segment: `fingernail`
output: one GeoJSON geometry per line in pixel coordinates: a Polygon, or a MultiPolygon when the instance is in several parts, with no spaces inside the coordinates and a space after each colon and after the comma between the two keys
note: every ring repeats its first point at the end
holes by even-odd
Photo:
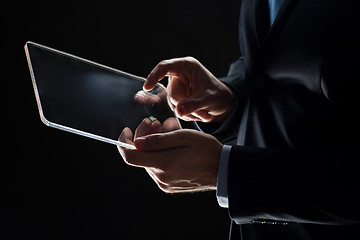
{"type": "Polygon", "coordinates": [[[147,92],[152,90],[154,88],[152,88],[147,85],[149,85],[146,81],[143,86],[143,90],[147,92]]]}
{"type": "Polygon", "coordinates": [[[150,134],[158,133],[162,131],[162,124],[159,122],[161,121],[155,120],[156,121],[152,122],[151,127],[151,132],[150,134]]]}
{"type": "Polygon", "coordinates": [[[184,116],[182,115],[186,114],[186,106],[182,104],[177,107],[177,111],[180,116],[184,116]]]}
{"type": "Polygon", "coordinates": [[[132,140],[132,133],[130,129],[126,127],[123,131],[120,136],[120,141],[122,142],[126,142],[128,140],[132,140]]]}
{"type": "Polygon", "coordinates": [[[160,121],[156,119],[150,124],[154,127],[155,127],[159,125],[161,125],[160,121]]]}
{"type": "Polygon", "coordinates": [[[148,118],[146,118],[143,120],[144,124],[149,125],[153,124],[152,123],[152,121],[148,118]]]}
{"type": "Polygon", "coordinates": [[[150,91],[144,83],[143,88],[143,90],[147,92],[148,91],[150,91]]]}

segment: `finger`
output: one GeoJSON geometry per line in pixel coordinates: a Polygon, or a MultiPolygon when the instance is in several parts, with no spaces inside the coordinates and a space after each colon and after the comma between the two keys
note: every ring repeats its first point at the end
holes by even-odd
{"type": "Polygon", "coordinates": [[[156,176],[150,169],[154,169],[152,168],[145,168],[149,175],[161,190],[165,192],[168,187],[169,184],[161,182],[156,176]]]}
{"type": "Polygon", "coordinates": [[[185,121],[189,121],[187,122],[194,121],[201,121],[201,119],[198,119],[200,118],[193,116],[195,115],[190,114],[189,115],[181,116],[179,116],[179,118],[185,121]]]}
{"type": "Polygon", "coordinates": [[[160,95],[156,94],[152,94],[148,92],[141,90],[136,93],[134,97],[134,101],[139,104],[146,105],[157,104],[161,103],[162,99],[160,95]]]}
{"type": "Polygon", "coordinates": [[[169,97],[172,104],[176,105],[181,101],[191,96],[192,91],[191,80],[185,76],[181,77],[177,77],[173,76],[174,77],[169,77],[169,81],[167,87],[167,92],[169,97]]]}
{"type": "Polygon", "coordinates": [[[214,116],[210,114],[205,110],[199,110],[191,114],[194,116],[199,119],[201,120],[199,121],[205,122],[209,122],[213,120],[214,118],[214,116]]]}
{"type": "Polygon", "coordinates": [[[165,183],[167,182],[161,180],[158,176],[159,174],[163,174],[165,172],[159,169],[146,167],[147,168],[145,168],[147,172],[150,176],[156,183],[160,183],[164,186],[168,185],[168,183],[165,183]]]}
{"type": "Polygon", "coordinates": [[[149,135],[144,137],[136,138],[134,143],[137,149],[141,151],[158,151],[179,148],[184,148],[188,146],[192,141],[193,139],[189,134],[190,131],[195,133],[196,135],[197,131],[193,130],[177,130],[175,131],[161,134],[157,134],[149,135]]]}
{"type": "Polygon", "coordinates": [[[168,60],[164,60],[157,64],[156,66],[151,72],[148,76],[143,86],[144,90],[149,91],[153,89],[156,86],[157,82],[164,78],[166,76],[178,76],[185,68],[186,70],[187,64],[184,58],[176,58],[168,60]]]}
{"type": "Polygon", "coordinates": [[[122,142],[130,144],[133,144],[132,140],[133,138],[133,134],[131,130],[127,127],[126,128],[125,127],[119,137],[119,141],[122,142]]]}
{"type": "Polygon", "coordinates": [[[153,134],[160,133],[162,130],[162,126],[160,122],[161,121],[156,120],[151,123],[151,128],[149,134],[153,134]]]}
{"type": "Polygon", "coordinates": [[[125,157],[124,158],[125,162],[130,165],[140,167],[151,167],[159,169],[166,171],[173,165],[172,158],[181,156],[183,157],[189,154],[189,146],[194,146],[197,142],[198,137],[203,133],[195,130],[178,130],[172,132],[159,134],[155,134],[142,137],[135,139],[136,150],[129,149],[125,149],[124,152],[125,157]]]}
{"type": "MultiPolygon", "coordinates": [[[[180,125],[177,119],[178,118],[172,117],[171,117],[167,119],[163,122],[162,127],[162,131],[164,132],[168,132],[181,129],[180,125]]],[[[161,132],[160,130],[159,132],[161,132]]]]}
{"type": "MultiPolygon", "coordinates": [[[[132,145],[134,145],[132,141],[133,137],[133,134],[130,129],[126,127],[126,129],[125,127],[119,137],[119,141],[122,142],[132,145]]],[[[122,146],[117,145],[118,150],[123,159],[126,161],[126,148],[120,147],[122,146]]]]}
{"type": "Polygon", "coordinates": [[[152,134],[159,133],[162,131],[162,127],[161,123],[157,120],[156,120],[152,122],[149,118],[145,118],[140,124],[137,128],[135,132],[135,139],[138,137],[140,137],[152,134]]]}
{"type": "Polygon", "coordinates": [[[194,190],[199,188],[199,185],[194,183],[192,184],[185,180],[171,181],[171,184],[168,180],[167,182],[167,177],[161,177],[161,175],[165,175],[167,174],[163,171],[159,169],[153,168],[149,168],[145,167],[146,170],[149,175],[154,181],[161,190],[167,193],[186,192],[190,192],[194,190]]]}
{"type": "Polygon", "coordinates": [[[151,125],[152,123],[150,119],[149,118],[145,118],[139,125],[136,129],[135,132],[135,138],[147,135],[150,133],[151,129],[151,125]]]}

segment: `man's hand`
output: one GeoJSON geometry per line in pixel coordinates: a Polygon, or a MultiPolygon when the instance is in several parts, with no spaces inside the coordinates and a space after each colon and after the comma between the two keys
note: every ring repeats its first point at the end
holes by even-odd
{"type": "MultiPolygon", "coordinates": [[[[167,129],[165,122],[161,125],[158,121],[151,122],[150,119],[145,119],[136,130],[134,136],[130,129],[125,128],[119,137],[120,141],[135,145],[136,149],[129,149],[118,147],[120,153],[127,164],[139,167],[143,167],[162,190],[168,193],[216,190],[218,166],[222,145],[217,139],[210,135],[193,130],[178,130],[160,134],[163,128],[167,129]]],[[[185,120],[191,121],[193,120],[207,122],[213,121],[222,122],[231,112],[234,106],[234,96],[229,88],[210,73],[200,62],[193,58],[189,57],[161,61],[149,75],[144,85],[144,90],[148,91],[154,88],[159,81],[166,76],[170,77],[167,89],[171,103],[180,117],[185,120]]],[[[136,95],[135,100],[144,101],[144,93],[140,92],[136,95]]]]}
{"type": "Polygon", "coordinates": [[[185,58],[179,58],[161,61],[152,71],[149,75],[144,85],[144,90],[150,90],[154,88],[157,82],[167,76],[169,77],[169,82],[167,88],[171,103],[180,117],[185,120],[190,121],[194,120],[197,121],[209,122],[213,121],[220,122],[224,121],[231,112],[234,106],[234,97],[230,89],[209,72],[199,61],[191,57],[187,57],[185,58]]]}
{"type": "Polygon", "coordinates": [[[137,130],[136,137],[133,143],[133,133],[126,127],[120,136],[120,141],[126,142],[137,146],[135,150],[118,147],[120,153],[127,164],[134,166],[145,168],[148,173],[159,187],[165,192],[171,193],[200,191],[207,190],[216,190],[218,163],[220,156],[222,145],[213,136],[193,130],[179,130],[167,133],[146,135],[147,134],[162,131],[158,123],[152,122],[148,119],[143,121],[137,130]]]}

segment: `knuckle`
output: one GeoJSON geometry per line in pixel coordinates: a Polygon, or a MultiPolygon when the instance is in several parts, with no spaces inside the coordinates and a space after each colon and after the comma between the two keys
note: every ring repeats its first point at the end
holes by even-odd
{"type": "Polygon", "coordinates": [[[157,65],[158,68],[162,68],[166,66],[170,63],[170,60],[164,60],[160,61],[157,65]]]}
{"type": "Polygon", "coordinates": [[[128,151],[122,147],[118,146],[117,147],[119,152],[125,163],[129,164],[129,160],[128,151]]]}
{"type": "Polygon", "coordinates": [[[165,193],[173,193],[170,187],[164,184],[157,182],[157,184],[160,190],[164,192],[165,193]]]}
{"type": "Polygon", "coordinates": [[[207,123],[208,123],[212,122],[214,118],[210,116],[211,117],[203,118],[202,117],[202,122],[207,123]]]}
{"type": "Polygon", "coordinates": [[[170,181],[169,175],[165,173],[160,173],[162,174],[158,174],[157,177],[160,182],[164,184],[168,184],[170,181]]]}
{"type": "Polygon", "coordinates": [[[167,187],[159,188],[164,192],[170,194],[174,193],[174,192],[171,188],[166,186],[167,187]]]}
{"type": "Polygon", "coordinates": [[[141,165],[137,159],[138,159],[138,157],[134,151],[126,149],[121,149],[120,153],[125,163],[128,165],[136,167],[140,167],[141,165]]]}
{"type": "Polygon", "coordinates": [[[160,143],[157,134],[153,134],[155,135],[148,136],[147,139],[146,144],[146,148],[151,151],[156,150],[160,143]]]}
{"type": "Polygon", "coordinates": [[[183,59],[186,61],[192,63],[196,63],[199,61],[197,59],[191,56],[188,56],[183,59]]]}
{"type": "Polygon", "coordinates": [[[125,154],[121,154],[122,157],[124,161],[127,165],[131,165],[132,166],[133,165],[132,162],[129,157],[125,154]]]}

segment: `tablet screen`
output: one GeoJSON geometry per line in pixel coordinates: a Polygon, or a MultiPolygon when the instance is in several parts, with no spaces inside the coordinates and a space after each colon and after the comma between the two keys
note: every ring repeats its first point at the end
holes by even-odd
{"type": "Polygon", "coordinates": [[[167,123],[163,128],[164,132],[180,129],[180,124],[173,111],[169,106],[167,93],[165,88],[159,84],[150,92],[143,91],[142,87],[145,79],[117,70],[56,50],[31,42],[27,42],[25,48],[37,102],[41,119],[46,125],[121,146],[134,148],[118,141],[118,137],[124,128],[128,127],[134,132],[143,119],[159,120],[162,124],[167,123]]]}

